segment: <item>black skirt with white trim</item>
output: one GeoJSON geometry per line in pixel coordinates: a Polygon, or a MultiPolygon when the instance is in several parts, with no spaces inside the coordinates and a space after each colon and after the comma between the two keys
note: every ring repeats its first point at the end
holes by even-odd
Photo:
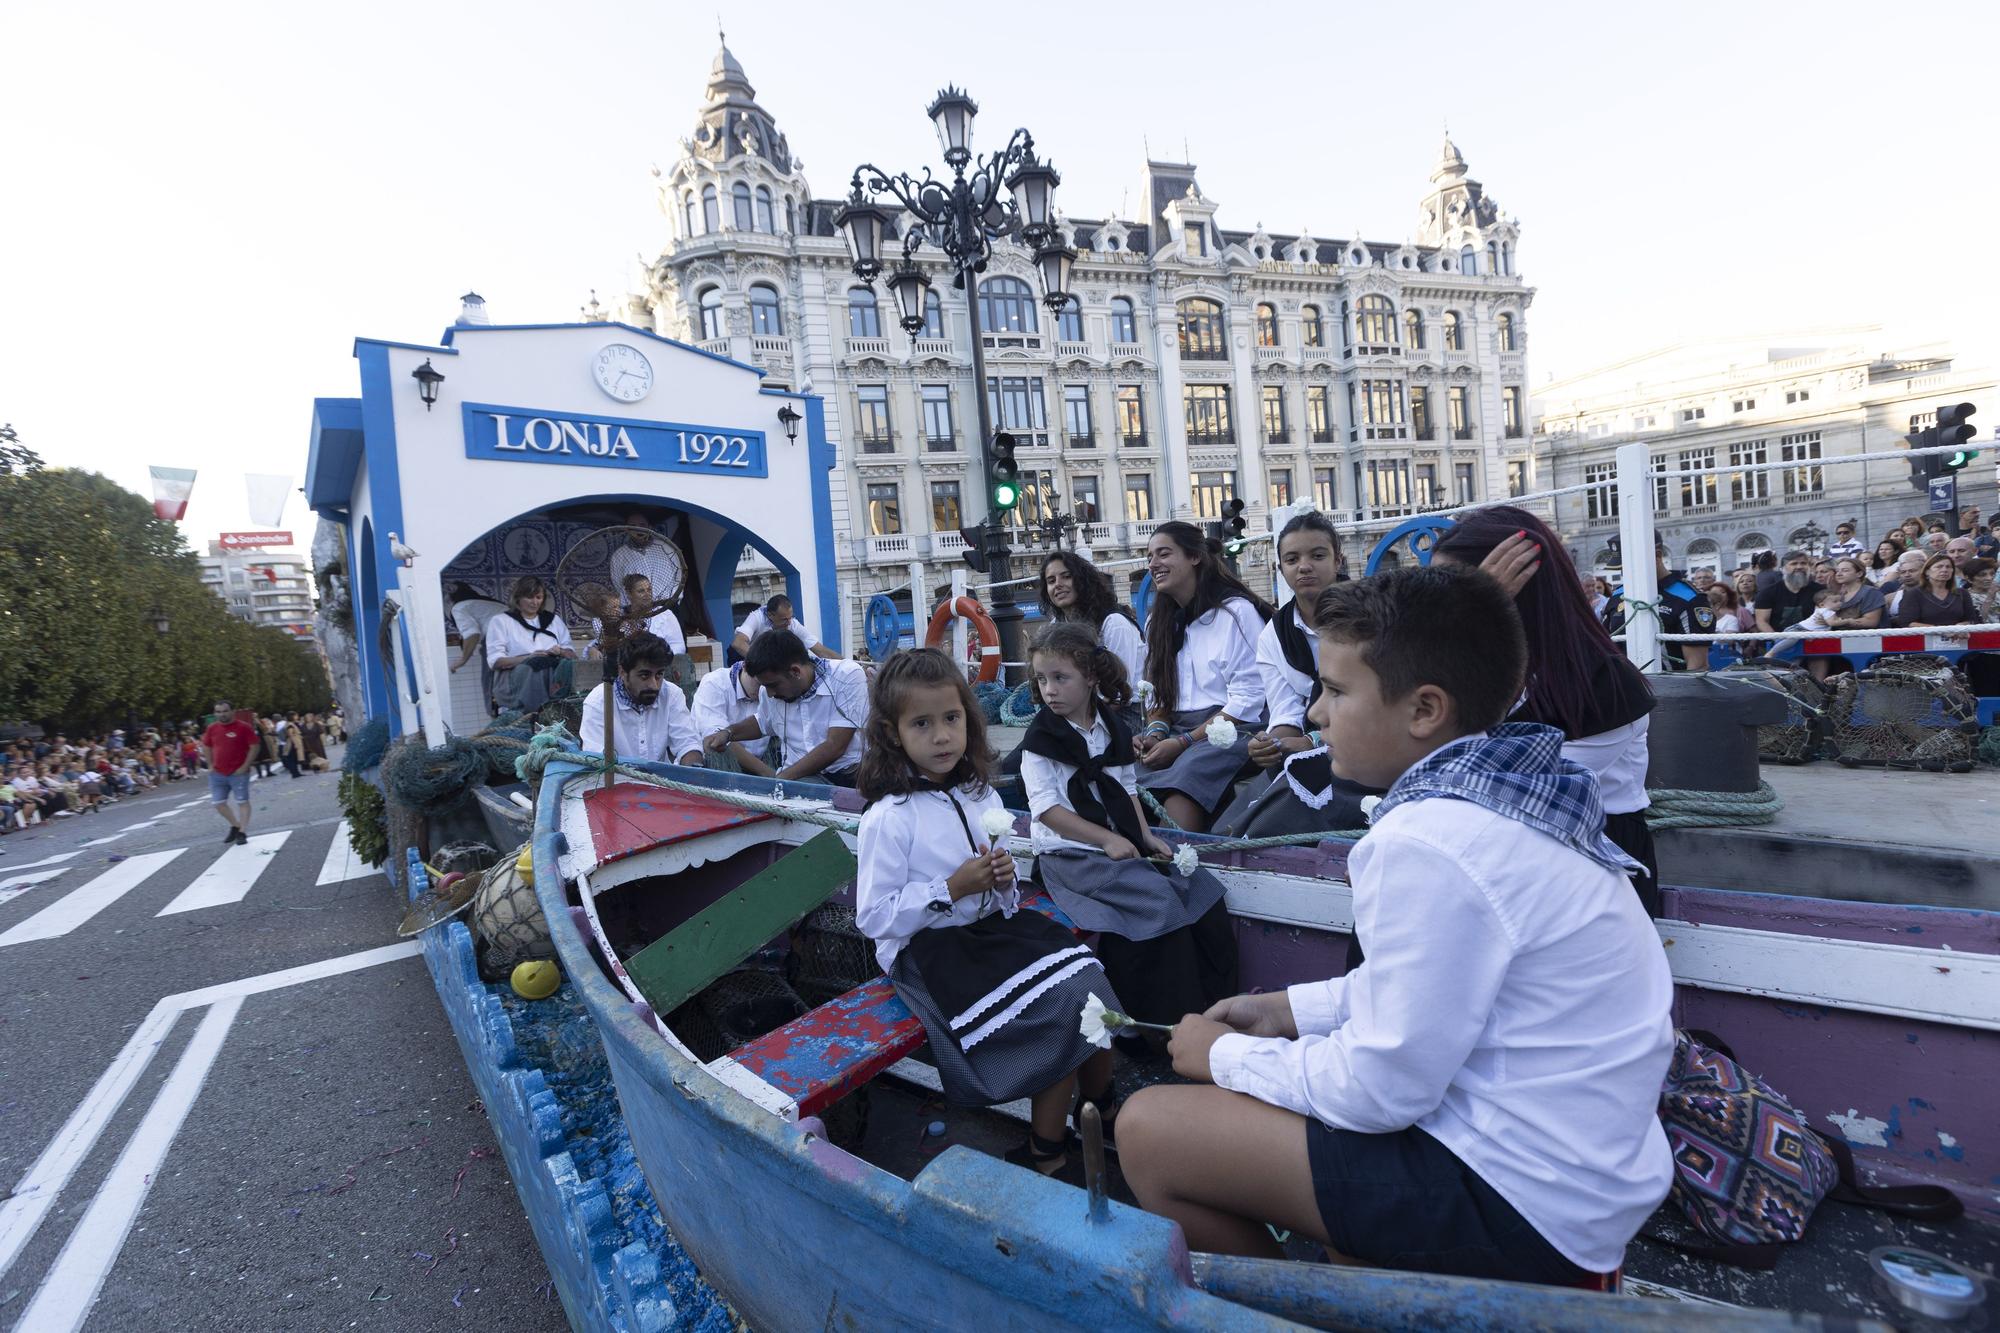
{"type": "Polygon", "coordinates": [[[1010,917],[992,915],[963,927],[920,930],[899,953],[889,975],[899,995],[923,1023],[945,1097],[959,1106],[988,1106],[1034,1095],[1071,1074],[1098,1049],[1081,1037],[1080,1013],[1091,994],[1110,1009],[1122,1009],[1096,956],[1069,931],[1039,913],[1023,910],[1010,917]]]}

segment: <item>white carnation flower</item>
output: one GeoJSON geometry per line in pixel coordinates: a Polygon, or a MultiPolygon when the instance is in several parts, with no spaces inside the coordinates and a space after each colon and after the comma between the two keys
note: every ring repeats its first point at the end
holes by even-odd
{"type": "Polygon", "coordinates": [[[1219,749],[1228,749],[1236,743],[1238,735],[1236,726],[1229,717],[1219,715],[1207,725],[1207,738],[1209,743],[1219,749]]]}
{"type": "Polygon", "coordinates": [[[1080,1032],[1085,1039],[1100,1049],[1109,1049],[1111,1042],[1111,1034],[1104,1021],[1107,1010],[1102,1000],[1092,992],[1084,1004],[1080,1018],[1080,1032]]]}
{"type": "Polygon", "coordinates": [[[1136,697],[1143,704],[1151,700],[1156,693],[1155,688],[1150,680],[1142,678],[1136,682],[1136,697]]]}
{"type": "Polygon", "coordinates": [[[1173,867],[1179,873],[1185,876],[1193,873],[1199,866],[1198,856],[1193,846],[1183,844],[1176,849],[1172,858],[1173,867]]]}
{"type": "Polygon", "coordinates": [[[1003,809],[989,809],[981,816],[981,825],[989,840],[995,840],[1011,833],[1014,828],[1014,815],[1003,809]]]}
{"type": "Polygon", "coordinates": [[[1374,795],[1370,795],[1362,798],[1359,804],[1360,810],[1365,820],[1372,821],[1375,810],[1381,803],[1382,797],[1374,795]]]}

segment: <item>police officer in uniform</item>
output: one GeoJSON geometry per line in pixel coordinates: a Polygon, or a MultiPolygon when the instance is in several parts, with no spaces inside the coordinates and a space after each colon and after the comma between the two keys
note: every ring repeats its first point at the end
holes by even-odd
{"type": "MultiPolygon", "coordinates": [[[[1667,567],[1665,543],[1656,536],[1656,558],[1658,569],[1658,609],[1662,634],[1710,634],[1715,632],[1716,618],[1714,610],[1705,595],[1695,589],[1684,573],[1667,567]]],[[[1710,644],[1663,641],[1661,647],[1669,671],[1708,671],[1710,644]]],[[[1626,619],[1623,584],[1612,592],[1603,615],[1607,627],[1614,635],[1623,632],[1626,619]]]]}

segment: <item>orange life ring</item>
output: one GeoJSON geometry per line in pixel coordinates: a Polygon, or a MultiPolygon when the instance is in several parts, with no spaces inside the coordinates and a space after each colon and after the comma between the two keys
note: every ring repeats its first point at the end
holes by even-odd
{"type": "Polygon", "coordinates": [[[939,603],[930,620],[925,641],[927,647],[943,647],[951,620],[961,617],[969,621],[978,638],[981,664],[975,679],[981,683],[997,680],[1001,662],[1000,637],[995,623],[983,606],[969,595],[939,603]]]}

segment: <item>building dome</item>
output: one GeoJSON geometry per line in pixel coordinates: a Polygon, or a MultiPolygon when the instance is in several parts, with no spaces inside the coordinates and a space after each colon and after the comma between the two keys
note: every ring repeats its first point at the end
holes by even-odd
{"type": "Polygon", "coordinates": [[[755,92],[742,66],[725,45],[720,47],[712,65],[704,102],[691,142],[695,155],[717,164],[747,156],[761,157],[781,174],[794,169],[787,141],[771,117],[756,100],[755,92]]]}

